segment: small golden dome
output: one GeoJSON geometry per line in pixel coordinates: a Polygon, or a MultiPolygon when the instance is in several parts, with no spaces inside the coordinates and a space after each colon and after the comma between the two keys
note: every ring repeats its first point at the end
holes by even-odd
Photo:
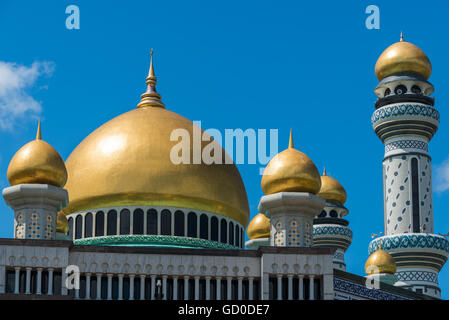
{"type": "Polygon", "coordinates": [[[39,122],[36,140],[30,142],[23,146],[13,157],[8,167],[7,176],[8,180],[12,186],[20,184],[47,184],[63,188],[67,180],[67,171],[63,160],[57,151],[50,145],[41,139],[41,133],[40,122],[39,122]]]}
{"type": "Polygon", "coordinates": [[[320,190],[321,184],[321,180],[320,175],[315,165],[308,156],[294,148],[293,143],[292,133],[290,132],[289,148],[276,155],[268,164],[265,169],[261,182],[262,190],[266,195],[281,192],[309,192],[315,194],[320,190]]]}
{"type": "Polygon", "coordinates": [[[251,221],[247,229],[247,234],[249,239],[268,238],[270,237],[270,227],[271,229],[270,219],[265,216],[264,214],[260,213],[259,212],[251,221]]]}
{"type": "Polygon", "coordinates": [[[69,227],[68,220],[65,214],[61,211],[59,211],[57,217],[57,226],[56,231],[59,233],[67,234],[69,230],[69,227]]]}
{"type": "Polygon", "coordinates": [[[431,62],[422,50],[415,45],[403,40],[402,33],[401,35],[401,41],[395,43],[390,46],[382,53],[377,61],[375,68],[375,73],[379,81],[380,81],[386,77],[398,73],[412,73],[422,75],[426,80],[430,77],[432,70],[431,62]]]}
{"type": "Polygon", "coordinates": [[[156,83],[152,61],[147,79],[147,90],[143,95],[137,108],[122,114],[102,125],[83,140],[73,151],[66,161],[68,179],[66,187],[70,196],[69,205],[63,210],[66,215],[78,211],[105,207],[150,205],[184,208],[195,210],[212,212],[235,220],[246,227],[249,220],[249,207],[245,187],[237,167],[234,163],[224,163],[229,154],[214,140],[201,142],[201,151],[209,144],[214,144],[214,150],[220,150],[223,164],[215,163],[207,164],[203,161],[197,165],[191,160],[196,151],[191,139],[187,149],[189,156],[190,164],[174,163],[171,158],[173,147],[179,144],[179,140],[175,141],[171,140],[172,133],[178,131],[187,132],[189,137],[194,137],[194,130],[200,131],[202,137],[205,132],[187,118],[166,109],[155,87],[156,83]]]}
{"type": "Polygon", "coordinates": [[[346,202],[347,196],[346,192],[342,185],[335,179],[331,177],[326,174],[325,168],[323,174],[321,177],[321,188],[317,195],[329,201],[336,201],[343,205],[346,202]]]}
{"type": "Polygon", "coordinates": [[[365,267],[365,271],[367,275],[384,273],[391,274],[395,274],[396,270],[396,264],[392,256],[387,252],[380,248],[378,250],[371,254],[366,262],[365,267]]]}

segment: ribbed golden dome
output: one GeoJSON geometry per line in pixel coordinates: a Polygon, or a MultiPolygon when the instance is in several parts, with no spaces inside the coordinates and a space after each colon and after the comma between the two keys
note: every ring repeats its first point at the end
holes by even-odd
{"type": "Polygon", "coordinates": [[[249,239],[268,238],[270,237],[270,227],[271,229],[270,219],[265,216],[264,214],[260,213],[259,212],[251,221],[247,229],[247,234],[249,239]]]}
{"type": "Polygon", "coordinates": [[[379,81],[380,81],[386,77],[398,73],[412,73],[422,75],[426,80],[430,77],[432,70],[431,62],[422,50],[415,45],[403,40],[402,33],[401,36],[401,41],[393,44],[386,49],[380,56],[375,67],[375,73],[379,81]]]}
{"type": "Polygon", "coordinates": [[[346,192],[342,185],[335,179],[327,175],[325,169],[321,178],[321,186],[320,190],[317,195],[329,201],[336,201],[343,205],[346,202],[347,196],[346,192]]]}
{"type": "Polygon", "coordinates": [[[367,275],[384,273],[391,274],[395,274],[396,270],[396,264],[392,256],[387,252],[380,248],[376,252],[372,253],[366,262],[365,267],[365,271],[367,275]]]}
{"type": "Polygon", "coordinates": [[[188,208],[195,210],[213,212],[236,220],[246,227],[249,219],[249,209],[246,191],[237,167],[233,164],[224,164],[224,159],[229,157],[216,141],[201,142],[202,148],[210,143],[214,144],[216,150],[221,150],[223,164],[193,164],[193,128],[204,134],[191,121],[173,112],[166,110],[155,88],[156,80],[151,62],[150,73],[147,78],[148,89],[143,95],[137,109],[124,113],[101,126],[84,139],[67,159],[68,181],[66,187],[69,193],[70,203],[64,210],[65,214],[82,210],[129,205],[147,205],[188,208]],[[171,149],[182,140],[171,141],[170,137],[174,130],[189,133],[190,145],[187,149],[191,164],[174,164],[171,160],[171,149]]]}
{"type": "Polygon", "coordinates": [[[57,217],[57,226],[56,231],[59,233],[67,234],[69,230],[69,227],[68,220],[65,214],[61,211],[59,211],[57,217]]]}
{"type": "Polygon", "coordinates": [[[12,186],[20,184],[47,184],[63,188],[67,180],[67,171],[63,160],[57,151],[50,145],[41,139],[40,121],[39,123],[36,139],[23,146],[13,157],[9,165],[7,172],[7,176],[8,180],[12,186]]]}
{"type": "Polygon", "coordinates": [[[271,159],[265,169],[261,182],[262,190],[266,195],[281,192],[309,192],[315,194],[320,190],[321,184],[321,180],[320,175],[315,165],[308,156],[294,148],[293,143],[292,133],[290,133],[290,137],[289,148],[281,152],[271,159]]]}

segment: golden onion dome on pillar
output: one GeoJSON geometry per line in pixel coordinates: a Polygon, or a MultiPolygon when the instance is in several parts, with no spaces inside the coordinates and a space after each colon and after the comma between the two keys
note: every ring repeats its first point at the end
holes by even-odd
{"type": "Polygon", "coordinates": [[[423,51],[415,45],[403,40],[402,32],[400,41],[393,44],[386,49],[380,56],[375,66],[375,73],[379,81],[391,75],[399,73],[409,73],[421,75],[423,77],[427,80],[430,77],[432,70],[431,62],[423,51]]]}
{"type": "Polygon", "coordinates": [[[246,228],[249,220],[249,208],[246,190],[235,163],[226,164],[225,159],[231,158],[216,140],[196,142],[194,131],[201,137],[205,132],[187,118],[166,109],[156,88],[157,79],[154,73],[153,60],[151,56],[150,70],[146,79],[147,90],[142,96],[137,108],[118,116],[99,127],[87,137],[76,147],[67,160],[68,179],[66,187],[70,196],[69,206],[63,209],[65,214],[86,210],[123,206],[160,206],[212,212],[236,220],[246,228]],[[213,150],[220,153],[223,164],[217,163],[207,164],[200,159],[200,163],[195,163],[194,153],[199,151],[194,147],[196,143],[202,144],[199,152],[212,143],[213,150]],[[187,154],[188,163],[178,163],[172,159],[173,148],[183,142],[187,143],[182,155],[187,154]]]}
{"type": "Polygon", "coordinates": [[[381,242],[378,250],[371,254],[366,262],[365,267],[365,271],[367,275],[376,274],[384,274],[382,273],[391,274],[395,274],[396,270],[396,264],[393,257],[389,253],[385,251],[381,248],[381,242]]]}
{"type": "Polygon", "coordinates": [[[346,202],[347,196],[346,192],[342,185],[335,179],[331,177],[326,174],[325,168],[323,174],[321,177],[321,186],[320,190],[317,195],[329,201],[336,201],[342,205],[346,202]]]}
{"type": "Polygon", "coordinates": [[[36,139],[23,146],[13,157],[9,165],[7,172],[7,176],[8,180],[12,186],[20,184],[47,184],[63,188],[67,180],[67,171],[63,160],[57,151],[49,144],[41,139],[41,130],[40,121],[39,121],[36,139]]]}
{"type": "Polygon", "coordinates": [[[69,225],[68,220],[65,214],[61,211],[59,211],[57,217],[57,223],[56,232],[60,233],[67,234],[69,230],[69,225]]]}
{"type": "Polygon", "coordinates": [[[307,192],[315,194],[320,190],[321,184],[321,180],[320,175],[315,165],[309,157],[303,153],[295,149],[293,145],[292,131],[290,135],[289,147],[272,158],[266,167],[261,182],[262,190],[266,195],[281,192],[307,192]]]}
{"type": "Polygon", "coordinates": [[[270,230],[271,226],[270,219],[265,216],[264,214],[260,213],[259,212],[251,221],[247,229],[247,234],[249,239],[269,238],[270,236],[270,230]]]}

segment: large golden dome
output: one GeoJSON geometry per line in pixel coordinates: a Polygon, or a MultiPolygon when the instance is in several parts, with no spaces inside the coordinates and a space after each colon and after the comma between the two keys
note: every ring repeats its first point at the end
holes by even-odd
{"type": "Polygon", "coordinates": [[[50,145],[41,139],[41,132],[40,121],[39,123],[36,139],[23,146],[13,157],[9,165],[7,172],[7,178],[11,185],[26,184],[47,184],[63,188],[67,179],[67,171],[63,160],[57,151],[50,145]]]}
{"type": "Polygon", "coordinates": [[[387,252],[380,248],[378,250],[371,254],[366,262],[365,267],[365,271],[367,275],[384,273],[391,274],[395,274],[396,270],[396,264],[392,256],[387,252]]]}
{"type": "Polygon", "coordinates": [[[270,237],[270,230],[271,226],[270,219],[265,216],[264,214],[260,213],[259,213],[252,219],[247,229],[247,234],[249,239],[268,238],[270,237]]]}
{"type": "Polygon", "coordinates": [[[320,190],[321,184],[321,180],[320,175],[315,165],[309,157],[303,153],[295,149],[293,145],[292,133],[290,133],[290,137],[289,148],[281,152],[271,159],[271,160],[266,167],[261,182],[262,190],[266,195],[281,192],[309,192],[315,194],[320,190]]]}
{"type": "Polygon", "coordinates": [[[342,185],[335,179],[327,175],[325,169],[321,179],[321,186],[320,190],[317,195],[329,201],[336,201],[343,205],[346,202],[347,196],[346,192],[342,185]]]}
{"type": "Polygon", "coordinates": [[[401,35],[401,41],[395,43],[390,46],[382,53],[377,62],[375,68],[375,73],[379,81],[380,81],[386,77],[398,73],[412,73],[422,75],[426,80],[430,77],[432,70],[431,62],[422,50],[415,45],[403,40],[402,33],[401,35]]]}
{"type": "MultiPolygon", "coordinates": [[[[137,109],[124,113],[101,126],[84,139],[67,159],[68,181],[66,187],[69,193],[70,203],[64,210],[66,214],[78,211],[97,208],[130,205],[154,205],[179,207],[212,212],[234,219],[246,227],[249,219],[249,207],[245,188],[238,170],[235,164],[198,164],[193,164],[193,130],[201,130],[189,120],[173,112],[166,110],[155,89],[156,80],[151,62],[150,73],[147,79],[148,89],[143,95],[137,109]],[[171,142],[170,138],[175,129],[189,134],[190,145],[187,149],[190,153],[190,164],[174,164],[170,157],[172,147],[178,144],[180,140],[171,142]]],[[[202,148],[210,143],[214,144],[216,150],[222,151],[222,158],[229,157],[217,142],[201,142],[202,148]]]]}

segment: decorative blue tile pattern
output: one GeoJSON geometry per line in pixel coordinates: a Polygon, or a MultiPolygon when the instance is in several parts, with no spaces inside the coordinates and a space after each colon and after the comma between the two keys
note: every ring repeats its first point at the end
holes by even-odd
{"type": "Polygon", "coordinates": [[[400,140],[402,141],[397,141],[385,144],[385,151],[388,152],[398,149],[418,149],[423,150],[428,153],[428,144],[422,141],[416,140],[400,140]]]}
{"type": "Polygon", "coordinates": [[[371,289],[366,286],[359,284],[340,278],[334,277],[334,290],[346,293],[364,298],[371,300],[410,300],[409,298],[389,293],[381,290],[371,289]]]}
{"type": "Polygon", "coordinates": [[[373,125],[380,120],[384,120],[384,119],[407,115],[416,116],[430,117],[430,118],[439,122],[440,118],[439,112],[435,108],[431,106],[422,105],[414,104],[401,104],[403,105],[387,106],[378,109],[373,113],[371,121],[373,125]]]}
{"type": "Polygon", "coordinates": [[[330,235],[336,235],[345,236],[351,239],[352,239],[353,234],[352,232],[349,228],[340,226],[326,226],[314,225],[313,230],[313,236],[330,235]]]}
{"type": "Polygon", "coordinates": [[[445,237],[437,235],[431,234],[403,234],[399,235],[377,238],[371,241],[368,249],[368,253],[371,254],[376,251],[379,247],[379,241],[382,240],[382,248],[387,251],[396,249],[400,248],[409,249],[417,248],[432,249],[441,250],[448,254],[449,254],[449,241],[445,237]]]}

